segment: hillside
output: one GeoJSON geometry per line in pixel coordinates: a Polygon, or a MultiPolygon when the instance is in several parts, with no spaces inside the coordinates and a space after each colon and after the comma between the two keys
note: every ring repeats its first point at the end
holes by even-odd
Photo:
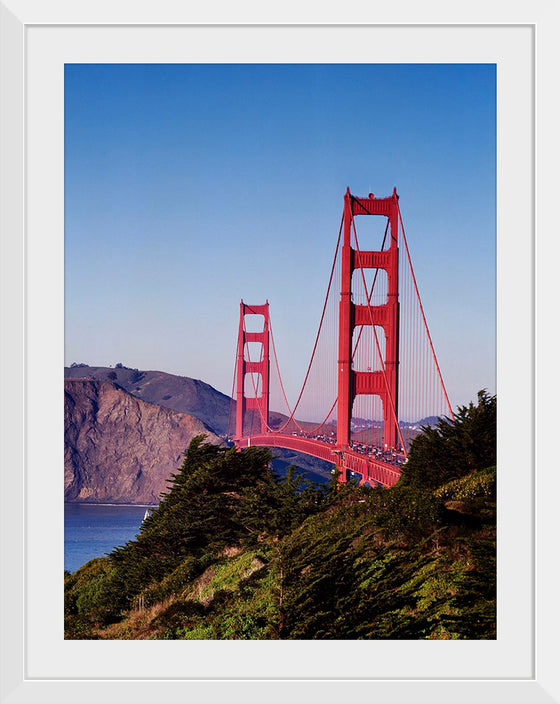
{"type": "Polygon", "coordinates": [[[112,382],[81,379],[66,379],[64,392],[65,418],[65,501],[77,501],[123,503],[158,503],[161,492],[165,490],[171,473],[180,465],[182,455],[195,435],[205,433],[212,444],[222,441],[197,418],[136,398],[112,382]]]}
{"type": "Polygon", "coordinates": [[[390,489],[369,489],[331,483],[329,487],[312,486],[292,472],[280,479],[269,472],[270,452],[264,448],[234,449],[205,444],[202,438],[194,438],[169,493],[143,525],[137,538],[114,550],[108,557],[95,559],[65,578],[65,639],[394,639],[496,639],[496,400],[481,391],[478,406],[460,407],[452,424],[443,421],[421,433],[412,443],[409,459],[400,481],[390,489]]]}
{"type": "Polygon", "coordinates": [[[123,366],[113,368],[83,365],[64,367],[65,378],[87,378],[114,382],[131,394],[145,401],[194,416],[219,435],[226,435],[230,410],[230,398],[203,381],[175,375],[160,371],[141,371],[123,366]]]}

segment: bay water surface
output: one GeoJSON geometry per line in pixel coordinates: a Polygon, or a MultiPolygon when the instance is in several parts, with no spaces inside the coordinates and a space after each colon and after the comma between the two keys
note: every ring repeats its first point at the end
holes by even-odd
{"type": "Polygon", "coordinates": [[[73,572],[90,560],[97,557],[102,557],[119,545],[123,545],[128,541],[134,539],[138,533],[147,508],[154,508],[149,506],[130,505],[65,503],[64,512],[64,569],[73,572]]]}
{"type": "MultiPolygon", "coordinates": [[[[135,538],[139,532],[147,508],[156,508],[152,505],[65,503],[64,508],[64,569],[70,572],[74,572],[91,559],[104,556],[115,548],[135,538]]],[[[325,484],[329,482],[329,478],[316,473],[303,470],[303,475],[314,482],[325,484]]],[[[277,459],[275,463],[275,471],[281,476],[285,475],[290,461],[277,459]]]]}

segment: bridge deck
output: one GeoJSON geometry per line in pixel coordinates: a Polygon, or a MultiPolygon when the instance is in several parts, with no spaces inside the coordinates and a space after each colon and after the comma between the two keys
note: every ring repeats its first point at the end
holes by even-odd
{"type": "Polygon", "coordinates": [[[284,448],[310,455],[334,464],[344,470],[348,470],[359,473],[362,477],[360,483],[371,482],[387,487],[393,486],[398,480],[401,472],[397,466],[369,457],[350,449],[342,450],[335,445],[315,439],[291,435],[265,433],[235,440],[235,444],[239,447],[244,448],[252,445],[284,448]]]}

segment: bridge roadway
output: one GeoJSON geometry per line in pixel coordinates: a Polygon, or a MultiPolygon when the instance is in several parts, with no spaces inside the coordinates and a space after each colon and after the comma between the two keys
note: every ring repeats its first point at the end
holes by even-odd
{"type": "Polygon", "coordinates": [[[239,447],[260,446],[284,448],[310,455],[334,464],[344,470],[360,473],[361,477],[360,484],[367,482],[371,484],[377,483],[385,487],[393,486],[398,480],[400,476],[400,469],[394,465],[369,457],[350,449],[341,449],[330,443],[310,438],[278,433],[265,433],[236,439],[235,444],[239,447]]]}

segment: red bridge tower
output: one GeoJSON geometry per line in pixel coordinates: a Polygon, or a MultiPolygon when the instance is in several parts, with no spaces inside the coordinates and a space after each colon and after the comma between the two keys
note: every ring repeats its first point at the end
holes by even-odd
{"type": "Polygon", "coordinates": [[[264,305],[253,305],[245,304],[242,299],[240,306],[240,317],[236,369],[237,388],[236,395],[236,438],[242,438],[244,434],[243,422],[246,410],[259,411],[261,419],[261,433],[266,433],[268,429],[269,403],[269,306],[268,299],[264,305]],[[245,327],[245,315],[262,315],[264,319],[263,329],[259,332],[248,332],[245,327]],[[248,350],[246,356],[246,345],[251,342],[261,343],[262,347],[259,361],[249,360],[248,350]],[[260,380],[254,384],[255,397],[245,396],[246,375],[260,375],[260,380]]]}
{"type": "Polygon", "coordinates": [[[341,295],[339,308],[338,408],[337,413],[337,445],[342,448],[348,447],[350,442],[352,410],[355,397],[361,394],[376,395],[380,397],[383,405],[384,431],[384,442],[387,448],[398,448],[398,434],[396,422],[398,415],[399,315],[398,288],[398,197],[395,188],[391,197],[379,199],[372,195],[368,198],[356,198],[347,190],[344,199],[344,236],[342,252],[341,295]],[[367,325],[383,327],[385,335],[385,356],[381,371],[353,371],[352,366],[352,343],[354,327],[367,325]],[[351,232],[355,215],[381,215],[388,218],[390,227],[390,248],[382,251],[359,251],[351,246],[351,232]],[[360,269],[382,269],[386,271],[388,280],[388,295],[386,303],[378,306],[356,305],[352,302],[352,271],[360,269]]]}

